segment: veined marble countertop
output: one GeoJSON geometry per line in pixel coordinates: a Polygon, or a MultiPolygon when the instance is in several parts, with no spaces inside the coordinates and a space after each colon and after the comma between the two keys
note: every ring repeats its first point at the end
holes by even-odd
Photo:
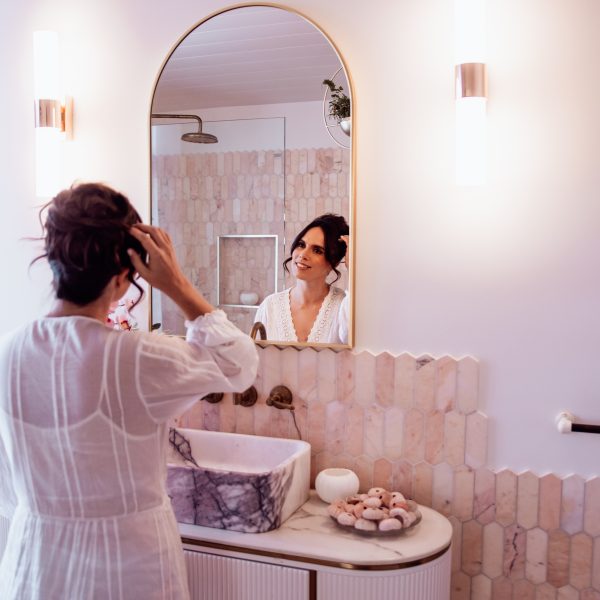
{"type": "Polygon", "coordinates": [[[327,504],[321,501],[312,489],[309,500],[276,530],[263,533],[244,533],[179,523],[181,537],[216,544],[281,555],[289,555],[290,560],[306,558],[312,560],[361,566],[393,565],[416,561],[432,556],[449,546],[452,536],[451,523],[442,514],[421,505],[422,521],[412,529],[397,536],[381,535],[369,536],[340,528],[327,514],[327,504]]]}

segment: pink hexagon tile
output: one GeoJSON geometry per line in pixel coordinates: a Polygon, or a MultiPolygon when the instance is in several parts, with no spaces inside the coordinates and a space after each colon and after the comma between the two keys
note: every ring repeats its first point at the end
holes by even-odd
{"type": "Polygon", "coordinates": [[[570,585],[580,591],[591,586],[591,579],[593,552],[593,539],[586,534],[582,533],[578,533],[571,538],[569,579],[570,585]]]}
{"type": "MultiPolygon", "coordinates": [[[[321,402],[316,402],[311,405],[308,417],[308,436],[307,440],[310,444],[313,452],[318,453],[324,450],[326,437],[325,431],[326,417],[326,405],[321,402]]],[[[264,407],[269,409],[269,413],[273,411],[269,408],[271,407],[264,407]]]]}
{"type": "Polygon", "coordinates": [[[579,592],[571,586],[567,585],[558,589],[557,600],[579,600],[579,592]]]}
{"type": "Polygon", "coordinates": [[[435,408],[435,383],[436,368],[434,359],[429,356],[423,356],[416,359],[416,369],[414,383],[414,402],[415,406],[424,412],[429,412],[435,408]]]}
{"type": "Polygon", "coordinates": [[[376,402],[384,408],[390,407],[393,403],[394,393],[394,358],[389,354],[384,352],[375,357],[375,380],[376,402]]]}
{"type": "Polygon", "coordinates": [[[423,460],[424,456],[424,416],[420,411],[415,408],[407,411],[404,417],[404,428],[402,441],[403,445],[402,454],[405,459],[413,463],[417,463],[423,460]]]}
{"type": "Polygon", "coordinates": [[[402,460],[394,462],[392,474],[392,489],[400,491],[408,498],[414,498],[415,495],[414,490],[414,482],[415,478],[413,474],[413,466],[408,461],[402,460]]]}
{"type": "Polygon", "coordinates": [[[403,458],[402,445],[403,438],[404,412],[398,408],[394,407],[383,411],[384,416],[383,427],[383,451],[382,455],[393,461],[403,458]]]}
{"type": "Polygon", "coordinates": [[[592,587],[600,591],[600,537],[596,537],[594,540],[593,549],[592,579],[592,587]]]}
{"type": "Polygon", "coordinates": [[[373,480],[374,462],[372,458],[368,456],[363,455],[355,458],[355,470],[360,482],[360,492],[367,492],[373,485],[373,480]]]}
{"type": "Polygon", "coordinates": [[[539,478],[531,472],[527,471],[518,475],[517,488],[517,523],[527,529],[534,528],[537,524],[538,516],[539,494],[539,478]]]}
{"type": "Polygon", "coordinates": [[[539,487],[539,521],[540,527],[548,531],[556,529],[560,526],[560,518],[562,487],[562,480],[553,474],[547,474],[540,478],[539,487]]]}
{"type": "Polygon", "coordinates": [[[407,409],[413,405],[414,399],[415,380],[416,368],[416,359],[412,356],[408,354],[403,354],[395,358],[394,363],[394,404],[402,408],[407,409]]]}
{"type": "Polygon", "coordinates": [[[512,598],[513,585],[511,581],[503,576],[497,578],[492,581],[492,598],[497,599],[507,600],[512,598]]]}
{"type": "Polygon", "coordinates": [[[465,464],[475,468],[485,466],[487,458],[487,448],[488,444],[487,431],[487,418],[483,413],[475,412],[466,416],[465,449],[465,464]]]}
{"type": "Polygon", "coordinates": [[[338,454],[344,451],[346,435],[347,406],[343,403],[337,400],[328,403],[325,407],[325,449],[334,454],[338,454]]]}
{"type": "Polygon", "coordinates": [[[414,466],[414,480],[413,497],[418,503],[428,506],[433,506],[433,467],[426,463],[422,462],[414,466]]]}
{"type": "Polygon", "coordinates": [[[474,472],[469,468],[464,466],[454,471],[453,509],[452,513],[461,521],[467,521],[473,517],[474,483],[474,472]]]}
{"type": "Polygon", "coordinates": [[[508,526],[515,522],[516,512],[517,478],[512,471],[504,469],[496,474],[496,521],[503,526],[508,526]]]}
{"type": "Polygon", "coordinates": [[[502,575],[503,567],[504,532],[502,527],[495,521],[484,526],[482,532],[482,570],[484,574],[492,579],[496,578],[502,575]]]}
{"type": "Polygon", "coordinates": [[[429,463],[434,465],[443,461],[444,457],[444,413],[439,410],[433,410],[425,415],[425,460],[429,463]]]}
{"type": "Polygon", "coordinates": [[[480,468],[475,471],[473,511],[476,519],[483,524],[491,523],[495,518],[496,499],[495,480],[495,473],[486,468],[480,468]]]}
{"type": "Polygon", "coordinates": [[[520,580],[513,583],[513,598],[521,600],[535,600],[535,586],[530,582],[526,580],[520,580]]]}
{"type": "Polygon", "coordinates": [[[568,584],[569,578],[570,542],[570,538],[568,534],[558,528],[549,532],[548,537],[547,572],[548,582],[555,587],[559,588],[568,584]]]}
{"type": "Polygon", "coordinates": [[[460,571],[462,566],[462,523],[451,514],[448,519],[452,527],[452,538],[451,545],[452,549],[451,554],[451,572],[454,573],[460,571]]]}
{"type": "Polygon", "coordinates": [[[463,523],[462,529],[462,570],[470,576],[474,576],[481,572],[483,556],[482,554],[483,546],[483,528],[481,524],[473,520],[463,523]]]}
{"type": "Polygon", "coordinates": [[[526,550],[525,577],[534,584],[540,584],[546,581],[547,575],[547,562],[548,536],[547,532],[539,528],[535,528],[527,531],[526,550]]]}
{"type": "Polygon", "coordinates": [[[459,411],[466,414],[469,414],[476,411],[479,404],[478,400],[479,396],[479,365],[475,359],[468,356],[458,361],[456,373],[456,404],[459,411]]]}
{"type": "Polygon", "coordinates": [[[584,531],[592,536],[600,536],[600,477],[595,477],[585,482],[584,518],[584,531]]]}
{"type": "MultiPolygon", "coordinates": [[[[450,464],[456,467],[465,464],[466,419],[465,415],[455,412],[449,412],[445,414],[444,425],[444,448],[445,460],[450,464]]],[[[479,465],[470,465],[473,466],[481,466],[479,465]]],[[[474,449],[471,446],[471,451],[474,449]]]]}
{"type": "Polygon", "coordinates": [[[536,586],[536,593],[535,600],[556,600],[556,588],[547,583],[544,583],[536,586]]]}
{"type": "Polygon", "coordinates": [[[446,463],[442,463],[433,467],[432,498],[432,507],[439,512],[445,515],[452,514],[452,510],[454,475],[452,467],[446,463]]]}
{"type": "Polygon", "coordinates": [[[364,450],[364,435],[365,421],[364,410],[361,406],[353,405],[348,406],[346,415],[347,419],[346,428],[345,447],[347,452],[354,456],[357,456],[362,454],[364,450]]]}
{"type": "Polygon", "coordinates": [[[524,529],[516,524],[504,528],[504,543],[503,566],[503,572],[504,576],[512,580],[524,579],[525,575],[525,561],[526,533],[524,529]]]}
{"type": "Polygon", "coordinates": [[[492,584],[490,579],[484,575],[479,574],[472,578],[471,587],[471,598],[479,600],[492,600],[492,584]]]}
{"type": "Polygon", "coordinates": [[[365,376],[363,363],[368,362],[370,357],[374,364],[374,357],[368,353],[363,353],[356,355],[349,352],[340,352],[335,355],[335,371],[329,371],[328,376],[333,379],[331,373],[335,373],[334,379],[337,385],[336,396],[348,403],[355,401],[360,404],[366,406],[373,402],[373,386],[374,374],[369,378],[369,382],[366,384],[362,382],[359,390],[356,396],[354,395],[355,389],[355,374],[359,381],[358,372],[362,365],[361,374],[365,376]]]}
{"type": "Polygon", "coordinates": [[[571,475],[563,479],[562,484],[562,495],[560,519],[561,528],[569,534],[573,534],[583,529],[583,508],[585,485],[583,478],[577,475],[571,475]]]}
{"type": "Polygon", "coordinates": [[[447,356],[439,358],[435,362],[435,372],[434,395],[435,408],[443,412],[447,412],[455,409],[456,403],[457,375],[457,363],[455,359],[447,356]]]}
{"type": "Polygon", "coordinates": [[[471,596],[471,577],[462,571],[458,571],[452,575],[451,584],[451,600],[470,600],[471,596]]]}
{"type": "Polygon", "coordinates": [[[336,378],[331,375],[336,372],[336,353],[329,349],[323,349],[319,354],[317,366],[317,394],[320,401],[325,402],[337,397],[337,393],[336,378]]]}
{"type": "Polygon", "coordinates": [[[373,486],[382,487],[388,490],[394,490],[393,483],[393,464],[386,458],[380,458],[374,461],[373,482],[373,486]]]}
{"type": "Polygon", "coordinates": [[[385,412],[382,408],[376,405],[371,405],[365,412],[364,450],[364,453],[374,459],[379,458],[384,456],[384,434],[385,412]]]}

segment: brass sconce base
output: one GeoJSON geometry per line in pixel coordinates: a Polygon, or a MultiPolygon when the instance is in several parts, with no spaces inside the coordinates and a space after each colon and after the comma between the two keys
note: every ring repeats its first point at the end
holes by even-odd
{"type": "Polygon", "coordinates": [[[471,97],[480,97],[487,98],[487,72],[485,63],[464,63],[455,66],[455,77],[456,99],[471,97]]]}
{"type": "Polygon", "coordinates": [[[35,118],[35,127],[51,127],[56,128],[65,133],[66,139],[71,140],[73,136],[73,101],[72,97],[67,97],[63,105],[59,100],[51,99],[37,99],[34,104],[35,118]]]}

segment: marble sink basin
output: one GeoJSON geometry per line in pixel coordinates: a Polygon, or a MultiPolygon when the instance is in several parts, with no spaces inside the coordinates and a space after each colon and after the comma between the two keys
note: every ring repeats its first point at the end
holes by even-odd
{"type": "Polygon", "coordinates": [[[167,469],[167,489],[176,517],[179,522],[244,532],[257,533],[276,529],[308,499],[310,479],[310,445],[304,441],[249,435],[178,428],[175,435],[178,443],[172,442],[167,469]]]}

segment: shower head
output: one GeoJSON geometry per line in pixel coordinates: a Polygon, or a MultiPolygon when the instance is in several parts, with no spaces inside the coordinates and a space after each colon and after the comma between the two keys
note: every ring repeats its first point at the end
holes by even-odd
{"type": "Polygon", "coordinates": [[[214,135],[202,132],[202,127],[200,124],[200,128],[198,132],[193,132],[185,133],[181,136],[181,140],[188,142],[197,143],[218,143],[218,138],[214,135]]]}
{"type": "Polygon", "coordinates": [[[179,119],[187,119],[185,120],[193,119],[198,121],[198,131],[185,133],[181,136],[181,140],[194,143],[218,143],[218,137],[208,133],[203,133],[202,128],[202,121],[200,117],[196,115],[165,114],[160,114],[154,113],[150,115],[152,118],[179,119]]]}

